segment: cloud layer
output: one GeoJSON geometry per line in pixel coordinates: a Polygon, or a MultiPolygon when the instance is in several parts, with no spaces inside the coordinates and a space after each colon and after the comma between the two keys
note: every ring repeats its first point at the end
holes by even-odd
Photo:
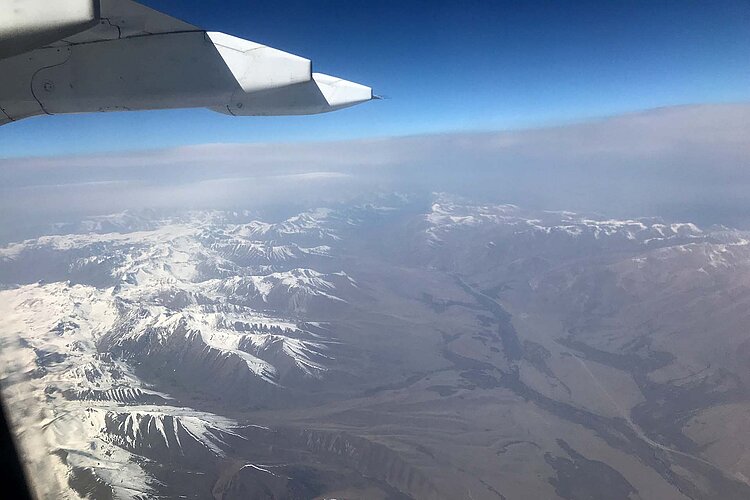
{"type": "Polygon", "coordinates": [[[12,159],[0,160],[0,221],[6,234],[38,222],[142,208],[180,209],[187,208],[254,208],[268,205],[334,203],[377,191],[427,192],[447,191],[488,201],[511,202],[536,208],[594,211],[615,216],[661,215],[712,223],[746,225],[750,219],[750,103],[672,107],[575,124],[540,129],[386,138],[345,142],[278,144],[216,144],[120,154],[73,157],[12,159]]]}

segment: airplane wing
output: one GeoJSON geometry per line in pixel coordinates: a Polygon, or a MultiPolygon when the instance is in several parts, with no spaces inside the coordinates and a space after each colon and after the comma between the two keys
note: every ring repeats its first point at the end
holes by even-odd
{"type": "Polygon", "coordinates": [[[204,31],[195,26],[131,0],[99,0],[100,6],[100,21],[98,25],[83,32],[60,41],[61,44],[75,44],[127,38],[132,37],[194,31],[204,31]]]}
{"type": "Polygon", "coordinates": [[[232,115],[296,115],[329,112],[371,100],[374,95],[369,87],[313,72],[311,60],[223,33],[207,31],[130,0],[0,0],[0,125],[35,115],[92,112],[202,107],[232,115]]]}

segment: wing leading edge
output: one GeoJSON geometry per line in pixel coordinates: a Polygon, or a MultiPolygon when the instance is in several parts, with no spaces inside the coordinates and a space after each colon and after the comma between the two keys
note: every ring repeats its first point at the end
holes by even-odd
{"type": "MultiPolygon", "coordinates": [[[[49,0],[25,0],[20,19],[0,21],[0,125],[35,115],[92,112],[202,107],[237,116],[301,115],[329,112],[371,100],[374,95],[369,87],[313,72],[311,60],[260,44],[218,32],[209,32],[129,0],[72,0],[76,7],[64,25],[39,15],[39,26],[34,25],[35,13],[42,13],[49,0]],[[18,46],[31,49],[18,54],[18,46]],[[23,39],[23,44],[11,43],[23,39]]],[[[7,11],[14,0],[0,0],[0,11],[7,11]]]]}

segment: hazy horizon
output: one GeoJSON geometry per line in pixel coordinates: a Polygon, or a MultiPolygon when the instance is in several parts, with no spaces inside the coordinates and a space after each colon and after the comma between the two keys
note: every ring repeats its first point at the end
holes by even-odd
{"type": "Polygon", "coordinates": [[[423,135],[347,141],[276,144],[209,144],[155,150],[69,156],[0,159],[0,220],[4,240],[12,239],[14,229],[86,216],[110,214],[125,210],[248,209],[289,205],[291,209],[342,202],[381,192],[398,191],[419,195],[441,190],[493,203],[512,203],[534,209],[594,212],[613,217],[663,217],[702,223],[747,227],[750,220],[750,199],[746,195],[750,180],[750,103],[669,107],[567,125],[510,131],[423,135]]]}

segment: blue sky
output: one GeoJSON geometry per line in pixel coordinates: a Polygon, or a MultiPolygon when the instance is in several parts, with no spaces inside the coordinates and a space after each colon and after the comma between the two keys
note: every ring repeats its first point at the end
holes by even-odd
{"type": "Polygon", "coordinates": [[[324,116],[234,119],[204,110],[184,110],[33,118],[0,128],[0,157],[65,154],[155,148],[204,143],[291,142],[405,135],[451,131],[512,129],[563,123],[674,104],[750,102],[750,3],[745,0],[706,2],[690,1],[567,1],[368,1],[340,0],[248,1],[150,0],[142,2],[210,30],[223,31],[313,59],[315,70],[370,85],[390,98],[324,116]]]}

